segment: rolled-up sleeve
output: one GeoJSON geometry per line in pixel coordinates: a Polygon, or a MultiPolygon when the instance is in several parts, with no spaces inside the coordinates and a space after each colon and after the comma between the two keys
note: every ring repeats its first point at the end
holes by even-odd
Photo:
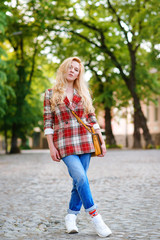
{"type": "Polygon", "coordinates": [[[89,113],[88,116],[88,123],[92,126],[93,126],[94,129],[100,129],[100,127],[97,121],[95,113],[89,113]]]}
{"type": "Polygon", "coordinates": [[[50,94],[49,90],[47,90],[45,91],[44,100],[44,116],[43,114],[44,122],[44,135],[53,134],[54,134],[54,125],[53,127],[54,119],[54,114],[51,110],[50,99],[50,94]]]}

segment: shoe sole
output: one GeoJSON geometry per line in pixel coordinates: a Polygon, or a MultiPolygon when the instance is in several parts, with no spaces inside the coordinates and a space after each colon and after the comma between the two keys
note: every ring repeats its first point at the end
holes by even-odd
{"type": "Polygon", "coordinates": [[[103,238],[108,237],[112,234],[112,232],[107,235],[105,236],[103,235],[99,235],[101,234],[97,233],[98,235],[99,236],[103,238]]]}
{"type": "Polygon", "coordinates": [[[71,230],[70,232],[66,231],[68,234],[75,234],[79,232],[76,230],[71,230]]]}

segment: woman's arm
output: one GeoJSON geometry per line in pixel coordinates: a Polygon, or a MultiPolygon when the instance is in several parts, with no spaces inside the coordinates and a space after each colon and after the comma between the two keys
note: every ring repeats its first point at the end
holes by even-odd
{"type": "Polygon", "coordinates": [[[50,98],[52,94],[53,93],[49,90],[47,90],[45,91],[44,102],[44,116],[43,114],[44,120],[44,134],[47,138],[48,145],[50,150],[50,153],[52,160],[57,161],[59,162],[60,160],[59,152],[57,150],[54,145],[53,140],[54,128],[53,130],[54,118],[54,113],[51,111],[50,98]]]}
{"type": "Polygon", "coordinates": [[[47,136],[47,140],[50,151],[50,153],[52,160],[59,162],[60,162],[60,156],[58,151],[55,147],[53,141],[53,135],[51,134],[47,134],[49,135],[45,135],[47,136]]]}

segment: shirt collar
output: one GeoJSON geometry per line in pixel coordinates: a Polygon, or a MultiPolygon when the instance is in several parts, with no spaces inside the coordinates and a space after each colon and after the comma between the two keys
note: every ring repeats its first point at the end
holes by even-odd
{"type": "Polygon", "coordinates": [[[74,109],[79,102],[80,100],[81,102],[81,97],[78,93],[76,89],[74,87],[73,97],[72,101],[72,105],[71,105],[69,100],[67,96],[64,98],[64,102],[66,105],[68,107],[73,110],[73,107],[74,109]]]}

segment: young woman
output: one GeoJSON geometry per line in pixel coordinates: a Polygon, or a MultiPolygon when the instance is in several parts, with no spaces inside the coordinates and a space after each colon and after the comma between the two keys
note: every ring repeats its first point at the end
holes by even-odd
{"type": "Polygon", "coordinates": [[[89,166],[91,155],[95,150],[93,145],[91,133],[81,124],[77,120],[70,110],[73,110],[87,126],[93,126],[95,130],[99,135],[102,143],[102,153],[100,157],[104,156],[106,152],[106,149],[104,141],[102,137],[100,129],[96,119],[92,102],[89,92],[84,80],[84,68],[81,60],[77,57],[71,57],[63,61],[58,70],[55,84],[52,89],[46,89],[44,101],[44,131],[47,139],[51,157],[54,161],[60,162],[62,160],[66,164],[69,173],[73,181],[73,188],[71,192],[71,197],[69,205],[68,213],[65,218],[66,229],[68,233],[78,233],[78,229],[76,225],[76,221],[77,215],[80,211],[82,204],[86,211],[91,216],[91,220],[96,231],[99,236],[104,237],[111,235],[111,231],[103,221],[101,216],[97,211],[96,206],[93,200],[87,176],[87,171],[89,166]]]}

